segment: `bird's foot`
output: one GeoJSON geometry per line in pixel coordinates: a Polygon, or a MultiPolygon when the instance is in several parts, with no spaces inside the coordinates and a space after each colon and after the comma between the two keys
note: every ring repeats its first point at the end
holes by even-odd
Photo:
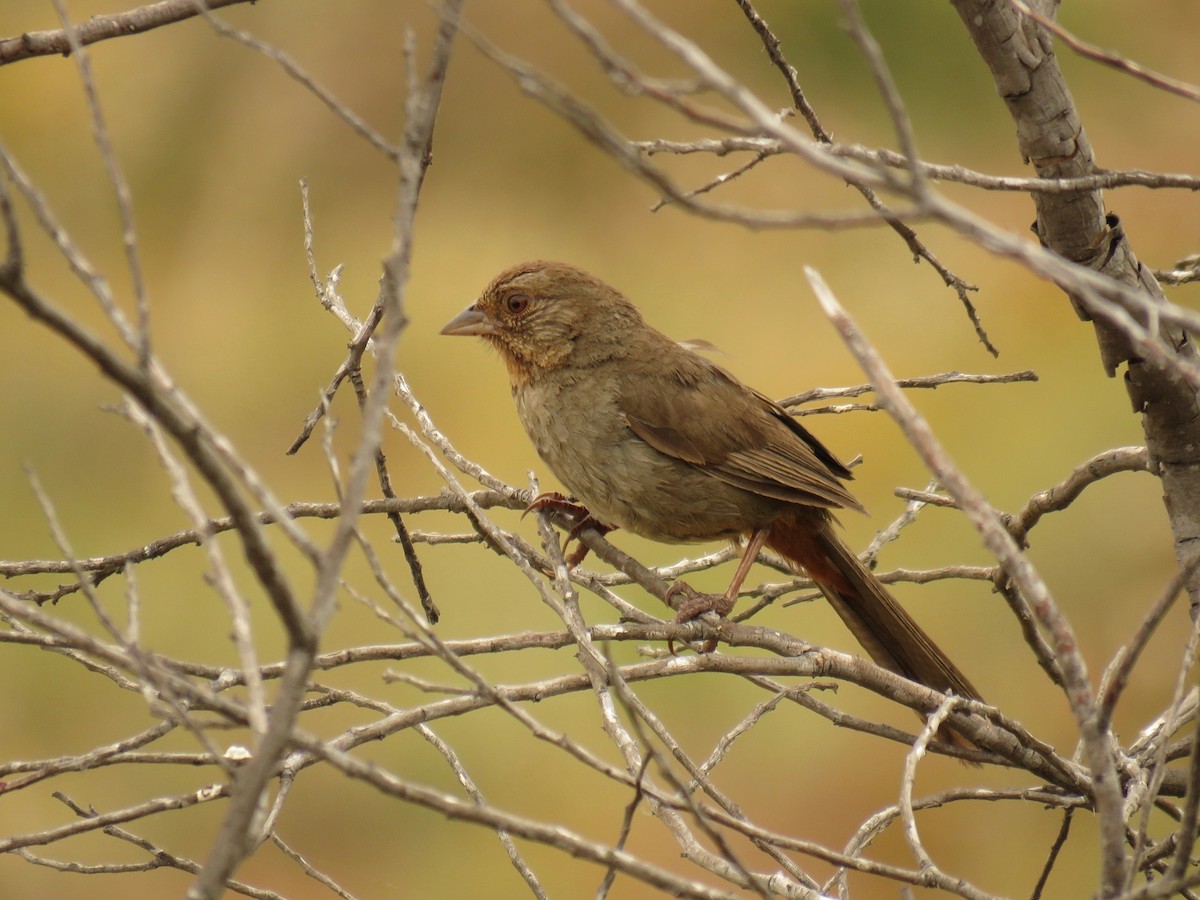
{"type": "Polygon", "coordinates": [[[707,594],[699,592],[683,582],[677,581],[668,588],[665,600],[677,611],[675,622],[683,624],[709,612],[714,612],[724,618],[735,607],[735,600],[723,594],[707,594]],[[673,602],[676,594],[683,594],[684,598],[677,603],[673,602]]]}
{"type": "MultiPolygon", "coordinates": [[[[595,530],[602,536],[614,530],[616,526],[608,526],[593,517],[586,506],[556,491],[542,492],[531,501],[522,514],[522,518],[530,512],[551,511],[565,515],[573,519],[573,526],[569,529],[563,548],[564,552],[572,540],[576,539],[581,532],[590,528],[595,530]]],[[[565,559],[568,569],[573,569],[581,563],[588,553],[588,547],[582,543],[565,559]]]]}
{"type": "MultiPolygon", "coordinates": [[[[697,591],[682,581],[677,581],[669,587],[664,598],[668,605],[676,610],[675,622],[679,624],[685,623],[711,612],[724,619],[734,608],[736,599],[723,594],[706,594],[697,591]],[[673,601],[677,594],[685,595],[677,603],[673,601]]],[[[716,649],[717,639],[710,639],[701,646],[701,652],[708,653],[716,649]]],[[[668,651],[675,654],[673,640],[668,639],[668,651]]]]}
{"type": "Polygon", "coordinates": [[[522,518],[532,512],[538,512],[548,510],[558,512],[574,517],[590,515],[586,507],[558,491],[549,491],[538,494],[523,511],[522,518]]]}

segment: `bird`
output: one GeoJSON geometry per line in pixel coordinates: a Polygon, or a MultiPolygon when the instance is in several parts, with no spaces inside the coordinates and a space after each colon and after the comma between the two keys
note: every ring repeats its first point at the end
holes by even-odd
{"type": "MultiPolygon", "coordinates": [[[[686,587],[677,618],[681,621],[711,610],[725,616],[732,610],[742,583],[764,545],[810,577],[869,656],[883,668],[938,691],[981,701],[974,686],[837,534],[834,510],[866,511],[845,485],[852,471],[780,405],[691,348],[651,327],[631,300],[599,278],[570,264],[534,259],[497,274],[476,299],[441,330],[442,335],[478,336],[497,350],[506,367],[518,416],[538,454],[571,494],[606,531],[617,527],[661,543],[744,540],[747,547],[724,595],[700,595],[686,587]]],[[[951,727],[941,735],[961,747],[975,746],[951,727]]]]}

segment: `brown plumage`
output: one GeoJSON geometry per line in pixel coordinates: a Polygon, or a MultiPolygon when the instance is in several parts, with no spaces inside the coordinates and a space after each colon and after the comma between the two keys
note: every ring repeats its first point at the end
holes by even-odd
{"type": "MultiPolygon", "coordinates": [[[[443,329],[443,334],[480,336],[499,351],[506,364],[519,416],[541,458],[600,523],[671,543],[750,537],[748,557],[721,602],[687,608],[686,616],[711,608],[728,613],[752,558],[763,542],[810,575],[863,647],[880,666],[935,689],[979,699],[976,689],[837,536],[830,509],[863,509],[842,483],[852,477],[848,469],[781,407],[698,354],[651,328],[625,296],[590,274],[562,263],[533,261],[502,271],[473,303],[443,329]]],[[[948,736],[963,747],[971,744],[953,732],[948,736]]]]}

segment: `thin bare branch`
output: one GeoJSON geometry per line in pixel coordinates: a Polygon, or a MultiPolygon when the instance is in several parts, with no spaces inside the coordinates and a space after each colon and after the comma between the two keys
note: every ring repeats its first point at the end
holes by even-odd
{"type": "Polygon", "coordinates": [[[1113,51],[1107,51],[1077,37],[1052,19],[1034,10],[1024,0],[1009,0],[1016,9],[1061,40],[1074,51],[1084,57],[1121,71],[1157,88],[1193,101],[1200,102],[1200,87],[1195,86],[1153,71],[1113,51]]]}
{"type": "Polygon", "coordinates": [[[1065,690],[1082,736],[1085,758],[1092,772],[1096,803],[1108,858],[1119,857],[1121,873],[1125,871],[1123,803],[1116,774],[1116,764],[1105,725],[1099,716],[1082,655],[1071,624],[1054,601],[1047,586],[1001,523],[998,515],[949,458],[925,421],[895,385],[895,380],[878,354],[873,350],[816,270],[806,267],[809,281],[828,317],[875,385],[881,402],[892,415],[934,475],[952,495],[1025,598],[1041,624],[1051,636],[1056,658],[1066,680],[1065,690]]]}
{"type": "MultiPolygon", "coordinates": [[[[26,32],[16,37],[0,40],[0,65],[44,55],[69,55],[79,47],[110,39],[134,35],[185,20],[200,14],[200,2],[196,0],[161,0],[120,13],[95,16],[73,30],[64,27],[58,30],[26,32]]],[[[211,10],[255,0],[203,0],[204,6],[211,10]]]]}
{"type": "MultiPolygon", "coordinates": [[[[923,177],[931,181],[960,184],[989,191],[1033,193],[1073,193],[1096,190],[1111,190],[1128,187],[1200,191],[1200,175],[1181,173],[1165,173],[1140,170],[1103,170],[1090,174],[1067,177],[1007,176],[992,175],[959,165],[947,165],[918,159],[915,163],[923,177]]],[[[648,154],[667,153],[681,155],[705,152],[719,157],[736,152],[775,155],[785,152],[785,143],[773,138],[750,136],[732,136],[720,138],[701,138],[689,141],[677,141],[662,139],[633,141],[631,145],[648,154]]],[[[890,149],[849,143],[829,142],[822,150],[836,157],[855,160],[875,167],[908,168],[909,162],[901,155],[890,149]]]]}

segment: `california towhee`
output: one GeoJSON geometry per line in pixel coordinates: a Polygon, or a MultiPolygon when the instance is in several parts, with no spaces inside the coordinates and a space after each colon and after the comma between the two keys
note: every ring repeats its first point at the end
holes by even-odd
{"type": "MultiPolygon", "coordinates": [[[[560,263],[535,261],[514,266],[498,275],[475,302],[443,328],[443,335],[479,335],[499,351],[506,365],[520,419],[542,459],[601,524],[620,527],[655,540],[672,543],[748,537],[748,548],[726,594],[705,603],[684,602],[681,619],[712,609],[724,615],[731,610],[742,581],[764,543],[810,575],[866,651],[880,666],[937,690],[980,699],[969,681],[835,534],[831,508],[863,509],[842,482],[853,477],[848,469],[778,404],[736,380],[732,375],[646,324],[638,310],[619,291],[580,269],[560,263]]],[[[963,746],[972,745],[951,730],[950,739],[963,746]]]]}

